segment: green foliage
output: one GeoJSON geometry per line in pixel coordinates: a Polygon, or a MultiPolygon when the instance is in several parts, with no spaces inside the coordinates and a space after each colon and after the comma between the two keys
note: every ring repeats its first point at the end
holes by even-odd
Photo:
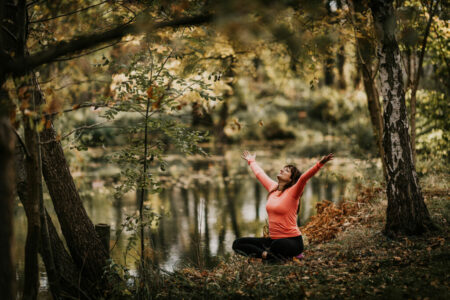
{"type": "Polygon", "coordinates": [[[132,257],[140,251],[137,248],[139,240],[139,231],[142,225],[146,229],[153,227],[158,226],[159,221],[163,216],[156,213],[149,207],[144,207],[144,217],[142,220],[138,213],[127,216],[116,232],[116,243],[118,242],[120,235],[125,232],[129,234],[123,255],[124,259],[124,265],[120,264],[111,259],[109,260],[109,264],[105,267],[104,276],[108,283],[108,288],[105,292],[108,299],[132,299],[134,295],[142,295],[146,298],[151,297],[157,282],[161,277],[157,276],[158,270],[152,263],[152,258],[149,251],[143,254],[140,260],[136,260],[136,268],[140,273],[138,276],[134,275],[127,266],[127,259],[130,255],[132,257]]]}
{"type": "Polygon", "coordinates": [[[450,120],[448,117],[450,106],[446,94],[434,91],[419,90],[417,96],[419,100],[417,109],[418,111],[418,122],[417,126],[418,130],[417,135],[417,150],[420,155],[433,158],[434,157],[448,159],[449,157],[450,141],[450,120]]]}
{"type": "Polygon", "coordinates": [[[121,167],[123,180],[120,185],[116,187],[116,197],[120,197],[125,193],[131,190],[145,189],[152,193],[161,191],[158,181],[154,175],[158,172],[155,167],[164,172],[166,165],[164,154],[170,149],[186,154],[205,154],[197,144],[205,139],[205,135],[189,128],[180,120],[181,115],[179,112],[185,104],[180,101],[186,94],[196,92],[202,98],[206,100],[216,100],[216,97],[208,93],[210,85],[194,77],[185,77],[168,67],[175,60],[173,56],[174,49],[167,47],[163,49],[153,49],[144,46],[143,50],[133,55],[128,65],[122,64],[113,68],[123,70],[122,79],[117,86],[115,97],[104,99],[110,103],[110,107],[103,115],[104,119],[111,120],[121,119],[126,115],[130,120],[130,125],[120,128],[120,134],[126,137],[126,145],[112,156],[112,160],[121,167]],[[153,168],[153,171],[143,175],[143,167],[144,163],[153,168]],[[144,157],[145,148],[148,156],[144,157]]]}

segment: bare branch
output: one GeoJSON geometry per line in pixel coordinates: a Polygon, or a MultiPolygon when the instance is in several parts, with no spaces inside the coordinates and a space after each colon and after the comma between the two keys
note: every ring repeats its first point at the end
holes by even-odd
{"type": "Polygon", "coordinates": [[[7,26],[2,25],[2,29],[16,41],[19,39],[6,27],[7,26]]]}
{"type": "Polygon", "coordinates": [[[64,111],[48,113],[41,116],[38,118],[44,117],[49,118],[47,117],[52,117],[60,113],[65,113],[74,111],[82,108],[93,107],[97,108],[102,107],[109,107],[107,103],[82,103],[84,104],[76,105],[75,105],[71,108],[63,110],[64,111]]]}
{"type": "Polygon", "coordinates": [[[66,134],[64,135],[59,139],[55,139],[49,140],[42,142],[40,142],[41,145],[53,142],[67,138],[67,137],[76,132],[81,130],[90,129],[94,128],[98,126],[106,123],[110,121],[109,120],[107,121],[106,121],[89,125],[79,127],[72,130],[66,134]]]}
{"type": "Polygon", "coordinates": [[[49,21],[55,19],[72,15],[89,9],[103,4],[109,1],[104,1],[99,3],[86,7],[64,14],[49,18],[44,19],[46,18],[28,22],[31,24],[36,23],[49,21]]]}

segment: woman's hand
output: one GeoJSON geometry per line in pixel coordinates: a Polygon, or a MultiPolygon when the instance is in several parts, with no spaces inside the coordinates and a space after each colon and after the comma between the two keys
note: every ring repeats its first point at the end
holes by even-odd
{"type": "Polygon", "coordinates": [[[323,157],[320,161],[321,164],[323,165],[334,158],[334,154],[332,153],[329,154],[323,157]]]}
{"type": "Polygon", "coordinates": [[[255,161],[256,157],[256,154],[252,154],[246,150],[242,153],[241,157],[247,161],[247,162],[251,161],[255,161]]]}

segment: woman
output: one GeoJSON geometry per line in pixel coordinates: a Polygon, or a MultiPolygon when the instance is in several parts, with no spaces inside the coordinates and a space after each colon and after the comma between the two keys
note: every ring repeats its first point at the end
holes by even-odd
{"type": "Polygon", "coordinates": [[[247,161],[253,172],[269,193],[267,199],[266,209],[269,221],[269,238],[258,238],[248,237],[236,239],[233,244],[233,250],[242,255],[260,258],[264,260],[285,259],[300,255],[303,250],[303,241],[301,233],[297,225],[297,217],[300,198],[306,183],[324,164],[333,159],[332,153],[324,157],[314,166],[302,175],[300,171],[293,165],[287,165],[281,169],[277,177],[278,183],[271,179],[267,175],[255,161],[256,154],[251,155],[248,151],[244,151],[241,157],[247,161]]]}

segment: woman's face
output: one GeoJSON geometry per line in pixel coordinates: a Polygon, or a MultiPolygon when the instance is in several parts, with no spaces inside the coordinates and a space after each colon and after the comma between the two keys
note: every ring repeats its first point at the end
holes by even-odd
{"type": "Polygon", "coordinates": [[[282,168],[277,176],[278,181],[289,182],[291,179],[291,172],[290,168],[286,166],[287,167],[282,168]]]}

